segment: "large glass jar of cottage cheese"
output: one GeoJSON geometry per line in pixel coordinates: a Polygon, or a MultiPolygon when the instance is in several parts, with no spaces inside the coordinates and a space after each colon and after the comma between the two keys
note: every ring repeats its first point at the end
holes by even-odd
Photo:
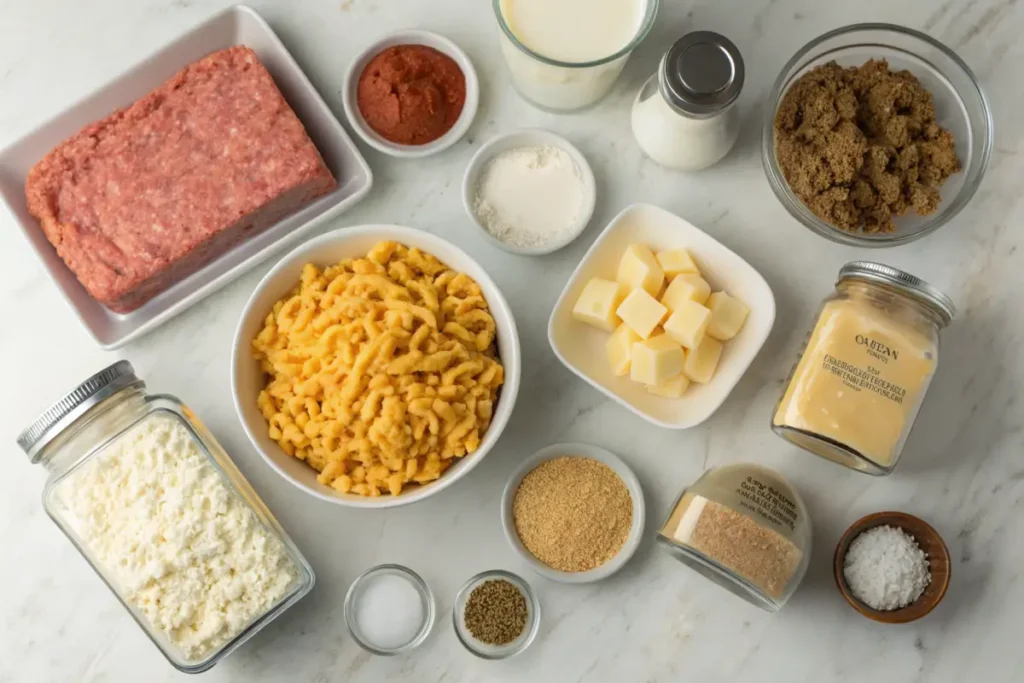
{"type": "Polygon", "coordinates": [[[169,661],[182,672],[195,673],[207,670],[312,589],[314,577],[310,566],[211,434],[187,407],[170,395],[150,395],[127,361],[121,361],[94,375],[56,403],[18,437],[18,443],[33,461],[50,471],[43,498],[46,511],[125,606],[169,661]]]}

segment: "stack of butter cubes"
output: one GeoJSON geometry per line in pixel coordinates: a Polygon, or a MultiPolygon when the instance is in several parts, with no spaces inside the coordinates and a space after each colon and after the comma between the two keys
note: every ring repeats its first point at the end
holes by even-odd
{"type": "Polygon", "coordinates": [[[646,245],[632,244],[623,255],[614,281],[595,277],[587,283],[573,310],[575,319],[612,333],[606,345],[608,360],[614,373],[644,384],[651,393],[670,398],[681,397],[692,382],[707,384],[715,373],[725,342],[733,338],[745,323],[749,310],[743,302],[723,291],[713,292],[686,248],[653,253],[646,245]]]}

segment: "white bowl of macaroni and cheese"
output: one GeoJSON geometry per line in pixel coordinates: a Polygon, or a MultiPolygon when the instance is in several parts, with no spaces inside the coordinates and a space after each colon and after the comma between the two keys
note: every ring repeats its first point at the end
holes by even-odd
{"type": "Polygon", "coordinates": [[[513,410],[521,375],[520,347],[514,317],[499,289],[480,265],[458,247],[430,233],[400,226],[372,225],[339,229],[314,239],[284,257],[261,281],[245,307],[234,338],[232,385],[235,406],[248,438],[271,467],[302,490],[329,502],[356,507],[390,507],[413,503],[447,488],[474,468],[497,442],[513,410]]]}

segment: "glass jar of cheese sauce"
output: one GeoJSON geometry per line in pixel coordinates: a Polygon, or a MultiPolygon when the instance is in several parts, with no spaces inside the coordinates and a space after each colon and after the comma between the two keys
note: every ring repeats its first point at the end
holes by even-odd
{"type": "Polygon", "coordinates": [[[41,464],[50,472],[42,498],[46,511],[174,667],[186,673],[199,673],[210,668],[311,590],[315,579],[311,567],[209,431],[189,409],[172,395],[150,395],[128,361],[121,361],[90,377],[50,408],[18,436],[18,443],[34,464],[41,464]],[[169,597],[187,593],[204,604],[172,604],[169,597]]]}
{"type": "Polygon", "coordinates": [[[920,279],[894,268],[871,262],[851,262],[841,268],[833,294],[824,301],[815,326],[789,378],[787,388],[774,413],[771,426],[778,435],[815,454],[860,471],[877,475],[889,474],[896,465],[937,367],[940,330],[950,323],[956,311],[950,298],[920,279]]]}

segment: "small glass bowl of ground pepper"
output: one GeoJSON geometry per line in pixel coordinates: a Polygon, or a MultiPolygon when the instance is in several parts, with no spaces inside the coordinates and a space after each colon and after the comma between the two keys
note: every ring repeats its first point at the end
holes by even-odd
{"type": "Polygon", "coordinates": [[[388,35],[369,46],[354,59],[346,75],[343,96],[344,109],[355,131],[365,142],[379,151],[400,158],[420,158],[442,151],[457,142],[466,132],[474,119],[479,104],[479,84],[475,70],[466,53],[447,38],[427,31],[407,30],[388,35]]]}
{"type": "Polygon", "coordinates": [[[540,604],[533,590],[527,582],[513,573],[501,570],[489,570],[476,575],[467,581],[457,594],[453,609],[453,625],[459,641],[473,654],[484,659],[495,660],[503,659],[520,653],[527,649],[538,633],[541,613],[540,604]]]}

